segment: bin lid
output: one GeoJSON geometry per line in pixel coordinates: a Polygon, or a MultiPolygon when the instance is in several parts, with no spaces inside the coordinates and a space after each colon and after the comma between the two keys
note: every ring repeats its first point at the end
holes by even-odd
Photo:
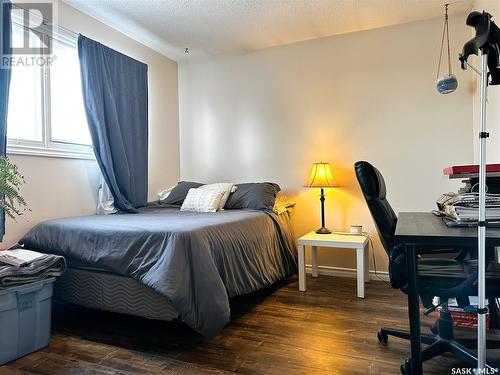
{"type": "Polygon", "coordinates": [[[54,277],[50,277],[42,280],[29,283],[20,285],[5,287],[0,287],[0,295],[4,295],[8,293],[11,293],[19,291],[23,291],[25,292],[30,290],[33,289],[33,291],[40,289],[46,285],[50,283],[54,283],[56,279],[54,277]]]}

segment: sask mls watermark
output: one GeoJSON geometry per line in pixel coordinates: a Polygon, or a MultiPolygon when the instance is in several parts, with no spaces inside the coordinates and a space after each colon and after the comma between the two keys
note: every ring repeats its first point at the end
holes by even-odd
{"type": "Polygon", "coordinates": [[[452,367],[451,370],[450,374],[453,375],[497,375],[499,374],[499,370],[498,368],[486,367],[482,369],[479,369],[467,367],[452,367]]]}
{"type": "Polygon", "coordinates": [[[8,23],[10,18],[11,27],[9,31],[5,31],[3,26],[0,32],[0,68],[4,68],[28,66],[39,66],[52,65],[55,58],[52,54],[52,46],[53,22],[55,18],[56,4],[49,0],[41,1],[34,0],[26,1],[19,0],[15,1],[0,0],[1,4],[0,13],[2,26],[8,23]]]}

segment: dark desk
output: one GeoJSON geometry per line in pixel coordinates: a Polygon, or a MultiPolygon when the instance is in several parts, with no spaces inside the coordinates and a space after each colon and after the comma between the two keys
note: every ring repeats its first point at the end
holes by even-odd
{"type": "MultiPolygon", "coordinates": [[[[416,256],[421,248],[430,245],[443,248],[456,246],[471,247],[477,246],[477,228],[448,228],[443,222],[441,218],[437,217],[431,213],[399,213],[395,237],[396,244],[404,245],[407,257],[408,273],[408,312],[411,335],[411,345],[412,375],[418,375],[422,373],[421,356],[420,327],[420,314],[419,299],[417,285],[417,271],[416,256]]],[[[486,247],[500,246],[500,228],[487,228],[486,233],[486,247]]]]}

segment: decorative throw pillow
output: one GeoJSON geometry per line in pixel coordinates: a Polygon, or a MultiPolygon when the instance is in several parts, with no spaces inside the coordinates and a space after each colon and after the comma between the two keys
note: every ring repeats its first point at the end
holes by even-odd
{"type": "Polygon", "coordinates": [[[229,196],[225,206],[226,209],[243,209],[245,208],[261,210],[272,210],[274,206],[276,195],[281,189],[278,184],[267,182],[260,183],[249,183],[237,184],[237,190],[229,196]]]}
{"type": "Polygon", "coordinates": [[[208,189],[191,188],[188,192],[186,197],[181,207],[180,211],[210,212],[216,212],[219,208],[223,193],[216,190],[208,189]]]}
{"type": "Polygon", "coordinates": [[[175,186],[165,199],[161,202],[162,204],[177,205],[182,205],[188,193],[191,188],[197,188],[203,185],[203,184],[197,182],[181,181],[175,186]]]}
{"type": "Polygon", "coordinates": [[[237,188],[234,183],[214,183],[210,184],[204,185],[198,188],[199,189],[208,189],[217,191],[222,193],[222,197],[218,210],[222,210],[223,209],[230,194],[235,192],[237,188]]]}

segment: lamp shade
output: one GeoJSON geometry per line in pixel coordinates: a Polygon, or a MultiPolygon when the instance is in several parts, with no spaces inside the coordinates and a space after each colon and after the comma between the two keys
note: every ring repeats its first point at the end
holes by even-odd
{"type": "Polygon", "coordinates": [[[314,188],[312,187],[321,188],[337,187],[339,186],[335,181],[332,173],[330,164],[321,162],[319,163],[313,163],[310,174],[306,183],[304,186],[314,188]]]}

